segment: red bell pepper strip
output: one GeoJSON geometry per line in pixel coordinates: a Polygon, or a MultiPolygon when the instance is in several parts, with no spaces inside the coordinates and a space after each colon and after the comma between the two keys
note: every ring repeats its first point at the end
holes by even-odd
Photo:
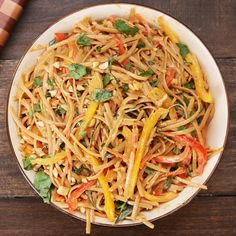
{"type": "Polygon", "coordinates": [[[176,69],[172,68],[167,72],[166,82],[168,87],[170,85],[173,80],[176,73],[176,69]]]}
{"type": "Polygon", "coordinates": [[[154,160],[158,163],[174,163],[183,161],[188,155],[190,151],[190,149],[188,145],[185,148],[185,149],[182,153],[178,155],[160,156],[155,157],[154,160]]]}
{"type": "Polygon", "coordinates": [[[68,33],[55,33],[55,38],[56,42],[59,42],[68,38],[69,37],[68,33]]]}
{"type": "Polygon", "coordinates": [[[205,163],[206,165],[207,158],[207,154],[205,148],[198,142],[194,139],[185,135],[180,135],[176,137],[176,138],[182,142],[183,142],[189,145],[197,151],[200,155],[198,155],[198,167],[196,171],[197,173],[195,174],[201,175],[204,169],[205,163]]]}
{"type": "Polygon", "coordinates": [[[80,195],[87,190],[96,183],[97,179],[93,180],[91,180],[86,183],[83,183],[76,189],[71,193],[69,198],[68,199],[67,204],[68,202],[69,211],[73,211],[76,210],[77,206],[77,201],[80,195]]]}
{"type": "Polygon", "coordinates": [[[115,34],[117,35],[115,36],[118,48],[119,54],[121,55],[125,53],[125,50],[124,45],[121,38],[119,34],[115,34]]]}

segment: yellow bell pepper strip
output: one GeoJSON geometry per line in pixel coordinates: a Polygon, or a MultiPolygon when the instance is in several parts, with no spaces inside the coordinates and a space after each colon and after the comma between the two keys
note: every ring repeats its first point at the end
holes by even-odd
{"type": "MultiPolygon", "coordinates": [[[[212,103],[213,101],[213,99],[211,93],[206,91],[204,84],[203,75],[199,64],[197,58],[193,54],[189,53],[185,56],[186,63],[187,61],[194,77],[194,81],[196,89],[196,91],[200,99],[207,103],[212,103]]],[[[163,31],[168,35],[171,41],[176,44],[180,42],[180,41],[176,33],[170,29],[170,27],[166,24],[165,23],[163,18],[162,16],[158,18],[158,22],[163,31]]]]}
{"type": "MultiPolygon", "coordinates": [[[[147,96],[159,107],[161,106],[162,107],[168,109],[172,104],[172,102],[170,98],[165,91],[161,88],[156,87],[149,92],[147,96]]],[[[174,107],[171,107],[169,113],[171,119],[177,119],[177,115],[176,111],[174,107]]]]}
{"type": "Polygon", "coordinates": [[[200,66],[196,57],[196,56],[190,53],[189,52],[185,58],[186,60],[190,65],[189,66],[192,72],[194,78],[194,82],[196,89],[196,91],[201,100],[202,100],[207,103],[212,103],[213,101],[213,99],[211,93],[206,91],[205,86],[204,88],[204,84],[203,75],[200,66]]]}
{"type": "Polygon", "coordinates": [[[159,109],[151,114],[147,119],[144,125],[139,141],[136,154],[135,157],[135,159],[133,167],[131,174],[131,178],[130,185],[128,191],[128,196],[132,198],[134,193],[134,189],[136,185],[137,181],[138,174],[141,160],[145,152],[147,143],[151,132],[155,126],[159,118],[164,118],[168,114],[168,110],[167,109],[159,108],[159,109]]]}
{"type": "MultiPolygon", "coordinates": [[[[108,184],[108,182],[106,178],[103,173],[99,175],[98,180],[103,191],[105,200],[105,211],[108,218],[111,222],[114,222],[115,216],[115,206],[114,201],[111,195],[110,188],[108,184]]],[[[91,161],[92,165],[97,166],[101,165],[100,164],[98,159],[92,156],[89,156],[91,161]]]]}
{"type": "Polygon", "coordinates": [[[153,195],[145,191],[144,192],[144,197],[148,200],[150,201],[162,203],[167,202],[171,200],[172,200],[177,197],[178,194],[173,192],[168,192],[161,194],[163,195],[157,196],[153,195]]]}
{"type": "Polygon", "coordinates": [[[66,157],[66,152],[64,151],[62,151],[58,153],[54,156],[49,158],[39,158],[31,160],[31,164],[48,165],[54,164],[66,157]]]}
{"type": "Polygon", "coordinates": [[[85,117],[81,124],[79,129],[76,133],[76,136],[78,140],[82,139],[85,135],[86,133],[86,129],[90,123],[93,118],[94,114],[95,115],[97,108],[99,104],[96,102],[92,101],[88,107],[86,113],[85,112],[85,117]]]}
{"type": "Polygon", "coordinates": [[[97,179],[93,180],[91,180],[86,183],[83,183],[71,193],[67,201],[69,210],[71,212],[77,209],[77,202],[80,195],[87,190],[96,183],[97,179]]]}
{"type": "Polygon", "coordinates": [[[177,34],[173,31],[171,29],[164,21],[163,16],[160,16],[158,19],[158,23],[160,27],[166,34],[168,36],[172,42],[177,43],[179,42],[179,38],[177,34]]]}
{"type": "MultiPolygon", "coordinates": [[[[88,107],[86,112],[85,117],[82,122],[80,127],[76,133],[75,135],[78,140],[82,139],[85,135],[86,133],[86,129],[90,123],[94,116],[98,107],[99,103],[92,100],[88,107]]],[[[89,87],[88,89],[90,94],[94,89],[96,89],[103,88],[103,84],[101,76],[98,72],[95,72],[93,79],[89,82],[89,87]]]]}
{"type": "Polygon", "coordinates": [[[128,127],[124,126],[123,127],[122,134],[124,137],[126,141],[125,144],[125,153],[127,157],[130,157],[130,153],[131,153],[133,147],[132,140],[132,133],[130,129],[128,127]]]}

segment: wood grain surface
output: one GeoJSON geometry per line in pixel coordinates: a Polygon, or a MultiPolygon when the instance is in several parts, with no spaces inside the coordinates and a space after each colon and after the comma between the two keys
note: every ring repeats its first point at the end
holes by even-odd
{"type": "MultiPolygon", "coordinates": [[[[92,235],[121,235],[125,236],[140,235],[171,236],[186,235],[197,236],[205,235],[224,236],[236,236],[236,142],[236,109],[234,105],[236,101],[236,39],[236,1],[196,0],[147,0],[145,1],[122,1],[125,2],[141,4],[156,8],[172,15],[190,28],[199,36],[215,57],[222,73],[228,94],[230,106],[230,126],[228,140],[221,162],[213,175],[207,184],[209,188],[207,191],[201,191],[191,203],[169,216],[155,222],[155,230],[150,230],[143,226],[139,226],[127,228],[113,228],[97,226],[92,226],[92,235]]],[[[30,0],[25,8],[24,13],[15,28],[0,56],[0,155],[1,159],[0,166],[0,236],[11,235],[85,235],[85,224],[59,212],[50,206],[43,204],[30,187],[22,175],[16,163],[16,159],[10,148],[6,131],[6,103],[12,77],[17,64],[26,49],[30,45],[34,38],[53,22],[66,14],[91,5],[106,3],[111,3],[111,1],[47,0],[30,0]]]]}

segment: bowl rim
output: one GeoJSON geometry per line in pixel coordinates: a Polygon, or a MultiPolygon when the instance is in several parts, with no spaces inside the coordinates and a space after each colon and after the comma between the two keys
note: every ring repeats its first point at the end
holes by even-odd
{"type": "MultiPolygon", "coordinates": [[[[227,119],[227,124],[226,131],[223,144],[223,150],[220,154],[218,159],[214,167],[203,184],[206,184],[214,173],[220,162],[224,153],[228,138],[230,122],[230,114],[229,109],[230,111],[229,97],[223,77],[220,69],[216,61],[211,52],[205,44],[197,34],[187,26],[172,15],[165,12],[155,7],[152,7],[142,4],[119,2],[117,3],[112,3],[92,4],[88,6],[80,8],[76,10],[66,14],[54,21],[46,27],[32,40],[24,51],[14,70],[9,90],[7,95],[6,104],[6,111],[5,116],[7,128],[7,134],[8,140],[10,144],[11,150],[17,162],[18,167],[26,180],[37,195],[41,198],[41,196],[25,173],[24,169],[21,166],[18,160],[15,152],[13,146],[10,134],[10,129],[8,119],[10,95],[15,77],[21,63],[32,46],[38,39],[41,35],[45,33],[47,30],[67,17],[77,13],[83,10],[100,6],[113,5],[126,5],[134,7],[140,7],[145,8],[151,10],[157,11],[175,20],[181,24],[194,34],[197,38],[203,45],[211,57],[212,57],[213,61],[218,69],[219,74],[223,84],[223,88],[225,92],[226,96],[226,102],[228,110],[227,119]]],[[[148,221],[152,222],[172,214],[193,200],[200,191],[202,189],[198,189],[195,193],[181,204],[175,208],[168,212],[160,216],[155,217],[148,221]]],[[[91,223],[98,226],[115,227],[127,227],[141,225],[143,223],[139,222],[124,224],[111,224],[96,222],[91,223]]],[[[51,201],[49,205],[53,207],[64,214],[79,220],[86,222],[85,219],[70,213],[61,208],[51,201]]]]}

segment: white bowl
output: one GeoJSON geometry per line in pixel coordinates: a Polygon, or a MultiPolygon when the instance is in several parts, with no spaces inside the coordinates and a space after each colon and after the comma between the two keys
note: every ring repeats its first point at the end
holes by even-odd
{"type": "MultiPolygon", "coordinates": [[[[228,103],[224,83],[220,72],[213,57],[197,36],[190,30],[182,24],[173,18],[157,10],[137,5],[125,4],[108,4],[104,5],[99,5],[80,10],[61,19],[51,26],[35,40],[31,47],[33,47],[38,44],[48,44],[50,40],[54,37],[54,32],[66,32],[72,29],[73,25],[88,15],[94,19],[102,19],[111,15],[116,15],[122,17],[128,17],[131,8],[135,7],[137,12],[144,16],[150,24],[155,25],[157,17],[164,15],[165,20],[168,24],[180,37],[182,42],[186,43],[192,52],[197,55],[202,67],[208,78],[210,90],[213,95],[215,103],[215,115],[209,126],[207,134],[207,143],[211,146],[217,148],[224,146],[226,141],[228,128],[228,103]]],[[[13,100],[21,73],[25,71],[27,68],[36,63],[37,58],[41,52],[30,52],[30,48],[20,61],[12,83],[9,95],[7,116],[9,135],[12,147],[14,151],[21,170],[25,177],[33,188],[34,171],[25,171],[23,168],[21,155],[19,149],[19,138],[17,134],[16,126],[10,114],[9,110],[10,106],[14,106],[16,110],[16,104],[13,100]]],[[[148,220],[155,220],[173,212],[187,203],[198,193],[199,189],[190,187],[186,187],[175,199],[169,202],[162,204],[158,207],[150,211],[144,212],[145,215],[148,220]]],[[[209,179],[216,167],[220,159],[222,153],[216,155],[208,161],[202,175],[192,180],[203,185],[209,179]]],[[[96,217],[96,224],[111,225],[109,221],[103,218],[96,217]]],[[[123,221],[120,225],[123,226],[128,226],[138,224],[138,222],[123,221]]],[[[83,220],[86,218],[80,213],[70,214],[70,215],[79,219],[83,220]]],[[[65,209],[59,209],[62,211],[69,214],[65,209]]]]}

